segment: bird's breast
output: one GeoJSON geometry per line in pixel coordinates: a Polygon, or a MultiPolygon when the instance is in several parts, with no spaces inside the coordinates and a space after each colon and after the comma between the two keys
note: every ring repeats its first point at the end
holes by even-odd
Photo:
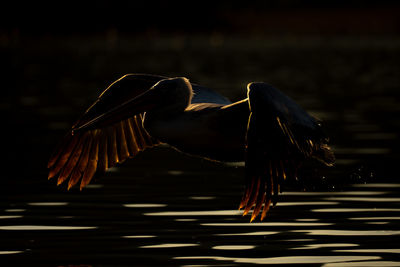
{"type": "Polygon", "coordinates": [[[207,158],[223,161],[243,161],[244,157],[245,137],[247,124],[247,120],[243,121],[227,116],[217,110],[198,111],[186,111],[176,115],[165,118],[152,117],[151,114],[146,114],[144,125],[147,131],[154,137],[173,146],[183,152],[207,158]]]}

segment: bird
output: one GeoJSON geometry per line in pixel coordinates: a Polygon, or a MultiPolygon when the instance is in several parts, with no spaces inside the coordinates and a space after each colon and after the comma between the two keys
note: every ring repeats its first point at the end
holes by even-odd
{"type": "Polygon", "coordinates": [[[243,209],[243,215],[251,214],[251,222],[260,215],[262,221],[266,216],[271,206],[275,206],[278,196],[286,180],[297,179],[297,170],[305,160],[314,159],[327,166],[334,166],[335,156],[328,143],[329,139],[322,129],[321,120],[310,115],[293,100],[275,87],[264,82],[252,82],[247,85],[247,98],[234,102],[211,89],[191,82],[185,77],[170,77],[148,74],[126,74],[109,85],[66,134],[48,161],[49,179],[57,177],[57,186],[68,180],[68,190],[80,181],[80,189],[84,188],[95,175],[100,175],[108,169],[136,156],[140,151],[162,144],[167,144],[181,152],[210,160],[224,162],[245,162],[245,179],[244,192],[238,209],[243,209]]]}

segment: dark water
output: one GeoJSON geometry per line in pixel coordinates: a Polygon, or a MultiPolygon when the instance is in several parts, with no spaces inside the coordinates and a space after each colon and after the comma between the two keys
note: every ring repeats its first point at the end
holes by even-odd
{"type": "Polygon", "coordinates": [[[207,37],[131,38],[111,32],[104,36],[21,38],[2,38],[1,53],[7,64],[2,87],[4,94],[0,106],[3,116],[3,141],[0,216],[0,260],[11,265],[56,266],[138,266],[142,265],[225,266],[260,264],[296,264],[323,266],[400,266],[400,186],[397,170],[399,156],[400,98],[400,40],[396,38],[252,38],[227,38],[217,35],[207,37]],[[265,221],[249,224],[249,219],[236,210],[243,190],[243,168],[218,164],[183,155],[165,146],[144,152],[134,159],[98,178],[86,189],[69,191],[46,179],[46,161],[53,147],[72,123],[110,82],[130,71],[189,77],[193,81],[213,88],[234,100],[244,97],[246,84],[251,81],[266,81],[273,84],[298,101],[304,108],[324,120],[337,158],[337,166],[331,169],[321,168],[303,170],[304,184],[288,185],[277,206],[265,221]]]}

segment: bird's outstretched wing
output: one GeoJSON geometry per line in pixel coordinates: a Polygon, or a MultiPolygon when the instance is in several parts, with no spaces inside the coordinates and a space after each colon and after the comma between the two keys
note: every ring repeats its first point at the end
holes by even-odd
{"type": "MultiPolygon", "coordinates": [[[[124,76],[113,83],[102,93],[96,101],[74,125],[71,131],[66,135],[53,154],[48,162],[49,174],[48,178],[58,177],[58,185],[69,179],[68,189],[75,185],[81,180],[80,187],[81,189],[88,184],[96,172],[103,172],[128,158],[132,157],[144,149],[158,144],[159,142],[150,136],[143,127],[142,122],[143,113],[138,113],[126,118],[125,117],[96,120],[114,108],[122,105],[128,100],[141,95],[159,81],[165,78],[161,76],[138,74],[130,74],[124,76]]],[[[138,110],[142,109],[138,106],[138,110]]]]}
{"type": "Polygon", "coordinates": [[[275,88],[265,83],[249,83],[248,88],[248,97],[250,112],[246,141],[246,186],[244,195],[239,208],[244,208],[244,215],[253,209],[251,221],[255,219],[262,210],[261,220],[264,219],[270,207],[271,203],[275,204],[280,187],[286,178],[296,178],[296,171],[299,163],[307,157],[314,157],[331,167],[335,160],[334,155],[327,144],[327,139],[322,132],[320,123],[306,112],[291,99],[275,88]]]}
{"type": "Polygon", "coordinates": [[[204,103],[211,103],[228,105],[232,103],[229,99],[225,97],[211,89],[197,84],[192,83],[193,95],[193,97],[191,101],[191,104],[204,103]]]}

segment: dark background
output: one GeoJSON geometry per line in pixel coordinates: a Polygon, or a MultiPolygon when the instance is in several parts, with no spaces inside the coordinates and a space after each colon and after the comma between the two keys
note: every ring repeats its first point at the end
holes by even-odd
{"type": "Polygon", "coordinates": [[[24,34],[41,35],[45,34],[58,35],[78,33],[88,34],[99,33],[112,29],[129,34],[150,33],[202,33],[207,34],[213,31],[218,31],[228,34],[277,34],[281,35],[290,34],[356,34],[397,34],[400,30],[398,15],[399,4],[395,1],[384,0],[380,1],[374,0],[360,1],[356,0],[342,1],[303,1],[285,0],[283,1],[260,1],[242,2],[222,1],[196,1],[192,2],[170,1],[70,1],[55,2],[53,1],[17,2],[3,4],[2,28],[6,30],[15,30],[24,34]]]}
{"type": "MultiPolygon", "coordinates": [[[[400,19],[398,15],[400,5],[395,1],[307,1],[301,5],[296,1],[262,1],[234,3],[227,1],[180,2],[168,1],[61,1],[9,2],[2,5],[0,44],[2,71],[1,98],[3,145],[2,162],[7,172],[17,169],[20,175],[29,175],[33,169],[43,170],[46,157],[59,137],[107,85],[124,74],[135,72],[187,77],[212,88],[236,100],[245,96],[244,87],[248,82],[258,80],[270,82],[290,95],[306,102],[309,95],[314,95],[320,107],[329,106],[330,111],[347,113],[339,116],[347,116],[354,111],[385,125],[382,130],[397,135],[398,125],[396,121],[399,81],[398,74],[400,19]]],[[[334,127],[333,141],[359,146],[349,141],[349,137],[334,127]]]]}

